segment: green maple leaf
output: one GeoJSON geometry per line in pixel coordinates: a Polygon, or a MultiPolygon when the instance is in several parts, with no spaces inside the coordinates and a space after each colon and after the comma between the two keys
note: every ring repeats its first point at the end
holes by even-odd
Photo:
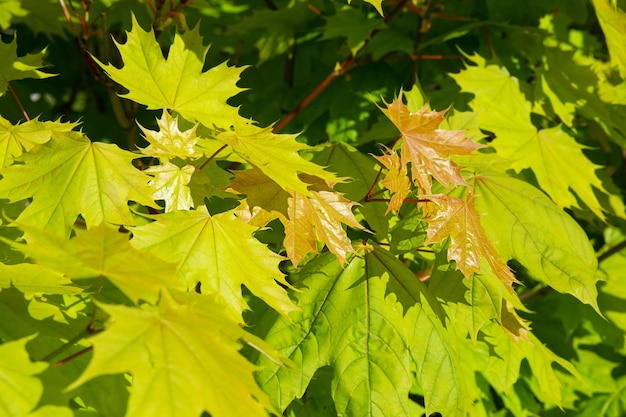
{"type": "Polygon", "coordinates": [[[150,167],[143,172],[153,175],[154,179],[148,184],[156,190],[152,195],[153,200],[165,200],[165,212],[176,210],[187,210],[191,207],[194,207],[194,202],[188,185],[196,168],[190,165],[181,168],[169,162],[164,164],[150,167]]]}
{"type": "Polygon", "coordinates": [[[610,55],[611,62],[618,67],[621,77],[626,79],[626,13],[618,7],[615,1],[603,0],[592,0],[600,25],[605,36],[610,55]]]}
{"type": "Polygon", "coordinates": [[[536,383],[537,388],[533,393],[540,399],[554,403],[560,406],[562,404],[561,381],[552,365],[554,362],[578,379],[578,388],[582,391],[586,384],[582,379],[579,373],[571,363],[558,356],[550,350],[532,333],[528,333],[527,337],[514,339],[496,324],[484,326],[485,340],[492,348],[495,354],[489,357],[489,366],[481,371],[497,390],[504,393],[510,392],[514,383],[520,379],[520,367],[523,360],[527,361],[531,369],[531,381],[536,383]],[[548,386],[551,389],[543,389],[548,386]]]}
{"type": "Polygon", "coordinates": [[[481,222],[489,239],[494,242],[504,259],[515,259],[529,270],[530,275],[560,292],[571,294],[583,302],[592,306],[598,311],[596,283],[599,279],[595,252],[582,228],[570,217],[555,205],[545,194],[523,181],[502,175],[484,173],[475,176],[475,204],[478,211],[484,213],[481,222]]]}
{"type": "Polygon", "coordinates": [[[13,125],[7,120],[0,116],[0,167],[10,166],[15,158],[32,149],[37,145],[40,145],[50,140],[51,135],[51,131],[46,128],[45,124],[36,120],[31,120],[21,124],[13,125]]]}
{"type": "Polygon", "coordinates": [[[463,90],[474,93],[475,97],[470,104],[479,114],[480,127],[495,133],[496,139],[491,143],[500,157],[511,159],[511,167],[519,171],[525,168],[531,168],[535,174],[540,185],[560,207],[575,207],[582,208],[577,197],[600,218],[605,219],[606,204],[602,204],[596,195],[597,191],[608,198],[613,212],[623,217],[626,209],[620,198],[608,192],[596,174],[597,170],[601,168],[590,161],[582,152],[585,147],[579,144],[558,126],[546,129],[537,130],[530,119],[531,106],[519,89],[518,80],[510,75],[505,68],[487,64],[483,58],[475,55],[470,58],[477,66],[469,67],[453,77],[461,86],[463,90]]]}
{"type": "Polygon", "coordinates": [[[0,409],[4,417],[19,417],[28,416],[38,403],[44,388],[40,379],[34,376],[47,369],[47,363],[31,361],[24,345],[33,337],[27,337],[0,345],[0,409]]]}
{"type": "Polygon", "coordinates": [[[266,175],[286,190],[308,195],[308,184],[301,180],[298,174],[306,174],[330,181],[337,181],[334,175],[326,171],[322,167],[303,158],[298,152],[311,148],[295,140],[297,135],[287,134],[273,134],[270,127],[262,128],[255,125],[250,121],[237,117],[234,121],[233,128],[217,135],[216,139],[230,146],[235,153],[258,168],[266,175]]]}
{"type": "Polygon", "coordinates": [[[409,416],[407,396],[410,385],[408,353],[402,336],[404,332],[400,305],[385,296],[387,277],[367,275],[365,258],[355,256],[343,267],[332,254],[325,254],[310,261],[293,277],[298,286],[306,287],[306,291],[294,295],[302,311],[291,314],[292,321],[278,316],[266,335],[265,340],[294,362],[294,367],[280,367],[261,357],[263,369],[258,372],[257,379],[278,409],[283,410],[296,398],[302,396],[317,370],[328,365],[332,368],[332,380],[330,388],[337,415],[354,416],[409,416]]]}
{"type": "Polygon", "coordinates": [[[210,298],[192,293],[172,294],[163,290],[158,306],[145,305],[140,308],[102,304],[98,304],[111,318],[109,327],[103,332],[90,339],[94,347],[94,356],[84,373],[71,385],[70,390],[99,375],[131,372],[133,381],[126,416],[138,417],[147,416],[199,416],[204,410],[216,417],[249,416],[268,416],[264,409],[272,409],[267,397],[254,382],[253,373],[257,368],[246,361],[238,352],[241,347],[240,339],[249,341],[253,344],[264,344],[238,326],[224,311],[223,306],[210,298]]]}
{"type": "Polygon", "coordinates": [[[169,212],[155,217],[156,221],[146,225],[134,227],[132,245],[153,255],[178,265],[178,275],[191,289],[200,281],[203,294],[215,294],[238,315],[248,307],[241,293],[241,284],[245,285],[249,290],[268,304],[285,315],[296,309],[286,292],[276,281],[284,285],[289,286],[277,265],[285,258],[274,253],[251,235],[259,229],[245,223],[234,215],[233,211],[225,212],[211,216],[205,206],[200,206],[196,210],[169,212]]]}
{"type": "Polygon", "coordinates": [[[101,225],[88,230],[75,230],[76,237],[66,240],[45,232],[39,231],[31,227],[21,226],[30,237],[27,245],[13,243],[14,247],[31,257],[40,265],[63,274],[74,280],[95,279],[104,276],[136,303],[140,299],[155,302],[161,289],[168,287],[173,288],[183,288],[182,284],[175,279],[175,265],[163,261],[145,253],[140,252],[130,245],[127,234],[121,233],[115,229],[101,225]]]}
{"type": "Polygon", "coordinates": [[[42,79],[54,76],[54,74],[48,74],[38,70],[43,67],[42,60],[45,50],[37,54],[29,54],[20,58],[17,57],[17,39],[16,37],[8,44],[0,41],[0,97],[4,94],[8,86],[11,81],[29,78],[42,79]]]}
{"type": "Polygon", "coordinates": [[[23,164],[15,164],[0,170],[0,197],[16,201],[32,198],[33,200],[17,219],[18,223],[50,231],[56,234],[66,236],[78,215],[82,215],[89,227],[105,222],[117,224],[133,224],[133,217],[128,206],[128,201],[132,200],[148,206],[155,206],[151,197],[152,191],[148,185],[149,177],[135,168],[131,163],[138,155],[121,149],[115,145],[103,143],[91,143],[82,133],[72,132],[53,134],[53,140],[34,151],[18,157],[23,164]]]}
{"type": "Polygon", "coordinates": [[[199,34],[198,26],[192,30],[176,35],[167,57],[164,58],[161,48],[155,39],[154,33],[143,31],[133,15],[133,28],[127,35],[127,42],[123,44],[116,43],[124,64],[122,68],[116,68],[112,65],[99,63],[109,77],[130,91],[124,97],[146,106],[150,109],[171,109],[191,121],[198,121],[208,127],[217,126],[228,129],[237,115],[237,109],[225,103],[228,99],[243,90],[236,85],[243,68],[229,67],[223,63],[204,72],[202,71],[208,48],[202,45],[202,39],[199,34]]]}
{"type": "Polygon", "coordinates": [[[40,265],[24,263],[13,265],[0,264],[0,288],[8,288],[12,285],[20,291],[27,295],[34,294],[73,294],[82,292],[81,288],[74,286],[69,278],[61,273],[40,265]]]}

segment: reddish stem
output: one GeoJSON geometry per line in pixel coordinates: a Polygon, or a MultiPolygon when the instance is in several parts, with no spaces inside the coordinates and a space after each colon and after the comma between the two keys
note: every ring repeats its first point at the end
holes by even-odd
{"type": "Polygon", "coordinates": [[[68,362],[88,352],[93,349],[93,346],[90,346],[79,351],[63,359],[56,362],[54,366],[59,367],[68,362]]]}
{"type": "Polygon", "coordinates": [[[216,151],[209,157],[208,157],[206,161],[203,162],[199,168],[199,171],[202,171],[211,160],[216,157],[219,153],[225,149],[228,145],[225,144],[216,151]]]}
{"type": "Polygon", "coordinates": [[[28,122],[29,121],[31,120],[28,114],[22,104],[19,98],[11,84],[12,83],[7,82],[7,85],[19,107],[28,122]]]}

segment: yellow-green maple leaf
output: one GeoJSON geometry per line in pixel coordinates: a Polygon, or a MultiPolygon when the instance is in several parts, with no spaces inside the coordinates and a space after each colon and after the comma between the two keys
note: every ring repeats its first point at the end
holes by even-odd
{"type": "Polygon", "coordinates": [[[258,340],[242,329],[225,314],[223,306],[210,298],[194,294],[179,294],[163,291],[158,306],[144,305],[142,309],[115,305],[98,304],[111,318],[108,328],[91,339],[94,346],[94,356],[84,373],[70,388],[74,388],[99,375],[130,372],[132,376],[132,385],[126,417],[152,417],[157,415],[165,417],[198,416],[205,410],[215,417],[251,416],[266,417],[265,409],[272,409],[265,393],[256,385],[253,376],[256,367],[245,360],[238,351],[241,347],[240,340],[258,340]]]}
{"type": "Polygon", "coordinates": [[[36,119],[14,125],[0,115],[0,167],[10,166],[14,159],[24,153],[32,150],[35,146],[43,144],[50,140],[53,132],[69,132],[78,125],[75,123],[47,122],[42,122],[36,119]]]}
{"type": "Polygon", "coordinates": [[[6,90],[9,82],[27,78],[42,79],[54,76],[54,74],[48,74],[39,70],[42,66],[42,60],[45,50],[37,54],[31,54],[18,58],[17,55],[17,38],[14,38],[8,45],[0,40],[0,96],[2,96],[6,90]]]}
{"type": "Polygon", "coordinates": [[[149,224],[132,228],[134,236],[132,243],[135,247],[168,261],[178,264],[178,275],[191,289],[200,281],[203,294],[215,294],[238,315],[248,307],[241,293],[241,285],[245,285],[249,290],[276,310],[286,315],[295,308],[287,293],[276,281],[286,286],[288,285],[277,265],[285,258],[276,254],[257,240],[252,235],[258,228],[248,225],[236,217],[233,211],[225,212],[211,216],[205,206],[200,206],[196,210],[169,212],[155,217],[156,221],[149,224]]]}
{"type": "Polygon", "coordinates": [[[12,243],[14,247],[35,260],[37,264],[61,273],[74,280],[96,278],[104,276],[136,303],[139,299],[156,302],[162,289],[166,287],[184,289],[183,283],[175,278],[175,265],[141,252],[130,245],[127,234],[121,233],[115,229],[101,225],[88,230],[75,230],[76,237],[68,240],[27,226],[17,225],[23,227],[30,238],[27,245],[12,243]]]}
{"type": "Polygon", "coordinates": [[[470,105],[478,114],[480,127],[492,132],[497,136],[491,144],[500,156],[511,160],[510,167],[518,171],[530,167],[536,175],[538,183],[560,207],[569,207],[588,208],[601,219],[605,218],[604,212],[612,211],[623,217],[626,210],[623,203],[619,197],[608,192],[596,173],[601,167],[593,163],[583,153],[585,147],[577,143],[575,139],[562,130],[560,125],[540,130],[535,127],[531,120],[531,104],[520,90],[518,79],[510,75],[506,68],[487,63],[481,56],[475,55],[468,58],[476,64],[453,76],[462,89],[476,94],[470,105]],[[603,204],[596,194],[602,194],[609,204],[603,204]],[[578,198],[584,202],[584,207],[580,203],[578,198]]]}
{"type": "Polygon", "coordinates": [[[28,416],[38,403],[44,388],[41,380],[34,376],[45,370],[48,365],[43,362],[32,362],[24,345],[33,337],[27,337],[0,345],[0,414],[5,417],[19,417],[28,416]]]}
{"type": "Polygon", "coordinates": [[[223,63],[202,73],[205,58],[209,48],[204,46],[197,26],[192,30],[176,35],[165,59],[161,47],[155,39],[154,33],[144,31],[133,16],[132,30],[127,34],[127,42],[123,44],[116,43],[124,65],[119,69],[110,64],[99,63],[110,77],[129,91],[124,97],[146,106],[150,109],[169,109],[175,111],[190,121],[198,121],[208,127],[217,126],[228,129],[237,113],[237,109],[225,103],[228,99],[243,90],[236,85],[243,68],[229,67],[223,63]]]}
{"type": "Polygon", "coordinates": [[[22,155],[18,158],[24,164],[15,164],[0,170],[0,198],[6,198],[13,202],[29,198],[33,199],[17,219],[19,223],[50,231],[58,235],[67,236],[78,215],[82,215],[89,227],[105,222],[117,224],[133,224],[133,218],[128,206],[128,201],[132,200],[148,206],[155,206],[151,197],[152,191],[148,185],[150,178],[132,165],[132,161],[137,155],[121,149],[115,145],[103,143],[92,143],[80,132],[71,132],[54,134],[50,142],[34,151],[22,155]]]}
{"type": "Polygon", "coordinates": [[[202,152],[197,150],[195,146],[199,139],[196,134],[196,130],[197,126],[187,130],[181,131],[178,126],[178,117],[172,117],[167,111],[163,111],[161,119],[156,120],[160,131],[153,131],[140,126],[146,138],[150,145],[140,151],[146,155],[169,159],[176,157],[183,159],[195,159],[202,156],[202,152]]]}
{"type": "Polygon", "coordinates": [[[298,152],[303,150],[310,149],[310,147],[295,140],[296,135],[288,134],[273,134],[270,127],[262,128],[255,125],[250,121],[237,117],[234,121],[233,128],[217,135],[216,139],[230,146],[236,154],[260,169],[267,176],[286,190],[292,190],[304,194],[308,194],[308,184],[300,179],[299,173],[306,174],[330,181],[336,181],[335,175],[326,171],[322,167],[303,158],[298,152]]]}
{"type": "Polygon", "coordinates": [[[186,210],[195,206],[191,195],[191,191],[188,185],[195,170],[194,166],[188,165],[181,168],[169,162],[164,164],[151,167],[143,171],[154,176],[154,179],[148,184],[156,190],[152,195],[153,200],[165,200],[165,212],[176,210],[186,210]]]}

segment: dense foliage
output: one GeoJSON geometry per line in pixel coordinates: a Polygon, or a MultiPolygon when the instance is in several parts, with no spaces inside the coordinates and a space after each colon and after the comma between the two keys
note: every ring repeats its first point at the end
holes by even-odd
{"type": "Polygon", "coordinates": [[[99,0],[0,0],[0,88],[0,416],[266,416],[617,416],[626,414],[626,216],[623,193],[626,188],[626,2],[613,0],[310,0],[99,0]]]}

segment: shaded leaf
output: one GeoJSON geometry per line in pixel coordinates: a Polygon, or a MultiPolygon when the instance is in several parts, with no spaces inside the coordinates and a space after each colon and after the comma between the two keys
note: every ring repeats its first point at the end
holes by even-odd
{"type": "Polygon", "coordinates": [[[121,233],[115,229],[101,225],[88,230],[75,230],[76,236],[68,241],[48,233],[20,225],[29,234],[30,239],[27,245],[13,244],[15,248],[34,258],[38,264],[64,274],[71,279],[97,279],[102,276],[107,278],[134,302],[141,299],[153,302],[158,298],[160,290],[167,287],[174,288],[182,288],[182,284],[175,279],[175,266],[133,248],[128,241],[128,234],[121,233]]]}
{"type": "Polygon", "coordinates": [[[241,347],[239,340],[256,340],[231,321],[222,306],[207,297],[191,294],[180,296],[163,291],[158,306],[144,305],[142,309],[116,305],[99,304],[111,318],[109,328],[90,339],[94,347],[94,356],[84,373],[70,388],[74,388],[99,375],[129,372],[133,375],[132,389],[126,416],[197,416],[206,411],[217,417],[248,416],[266,416],[264,409],[272,409],[266,396],[255,383],[252,374],[255,368],[237,352],[241,347]]]}
{"type": "Polygon", "coordinates": [[[45,50],[36,54],[28,54],[19,58],[17,56],[17,39],[15,36],[9,44],[0,41],[0,97],[4,94],[7,89],[8,83],[15,80],[19,80],[29,78],[42,79],[54,76],[54,74],[44,73],[38,69],[43,68],[42,60],[45,50]]]}
{"type": "Polygon", "coordinates": [[[35,375],[40,373],[47,368],[47,364],[42,362],[32,362],[25,348],[26,343],[33,337],[30,337],[5,343],[0,346],[0,410],[2,410],[2,415],[8,417],[22,417],[26,415],[35,408],[43,391],[43,384],[35,375]]]}
{"type": "Polygon", "coordinates": [[[294,277],[297,287],[306,287],[306,291],[295,294],[296,302],[301,311],[292,314],[292,322],[278,317],[264,339],[295,363],[294,367],[282,368],[262,359],[263,368],[257,375],[257,379],[279,410],[284,410],[294,399],[302,396],[317,370],[329,364],[332,369],[331,392],[338,415],[353,416],[408,416],[409,365],[403,337],[401,314],[396,303],[385,297],[385,287],[386,277],[368,275],[364,259],[356,256],[349,260],[345,268],[330,254],[325,254],[307,263],[294,277]]]}

